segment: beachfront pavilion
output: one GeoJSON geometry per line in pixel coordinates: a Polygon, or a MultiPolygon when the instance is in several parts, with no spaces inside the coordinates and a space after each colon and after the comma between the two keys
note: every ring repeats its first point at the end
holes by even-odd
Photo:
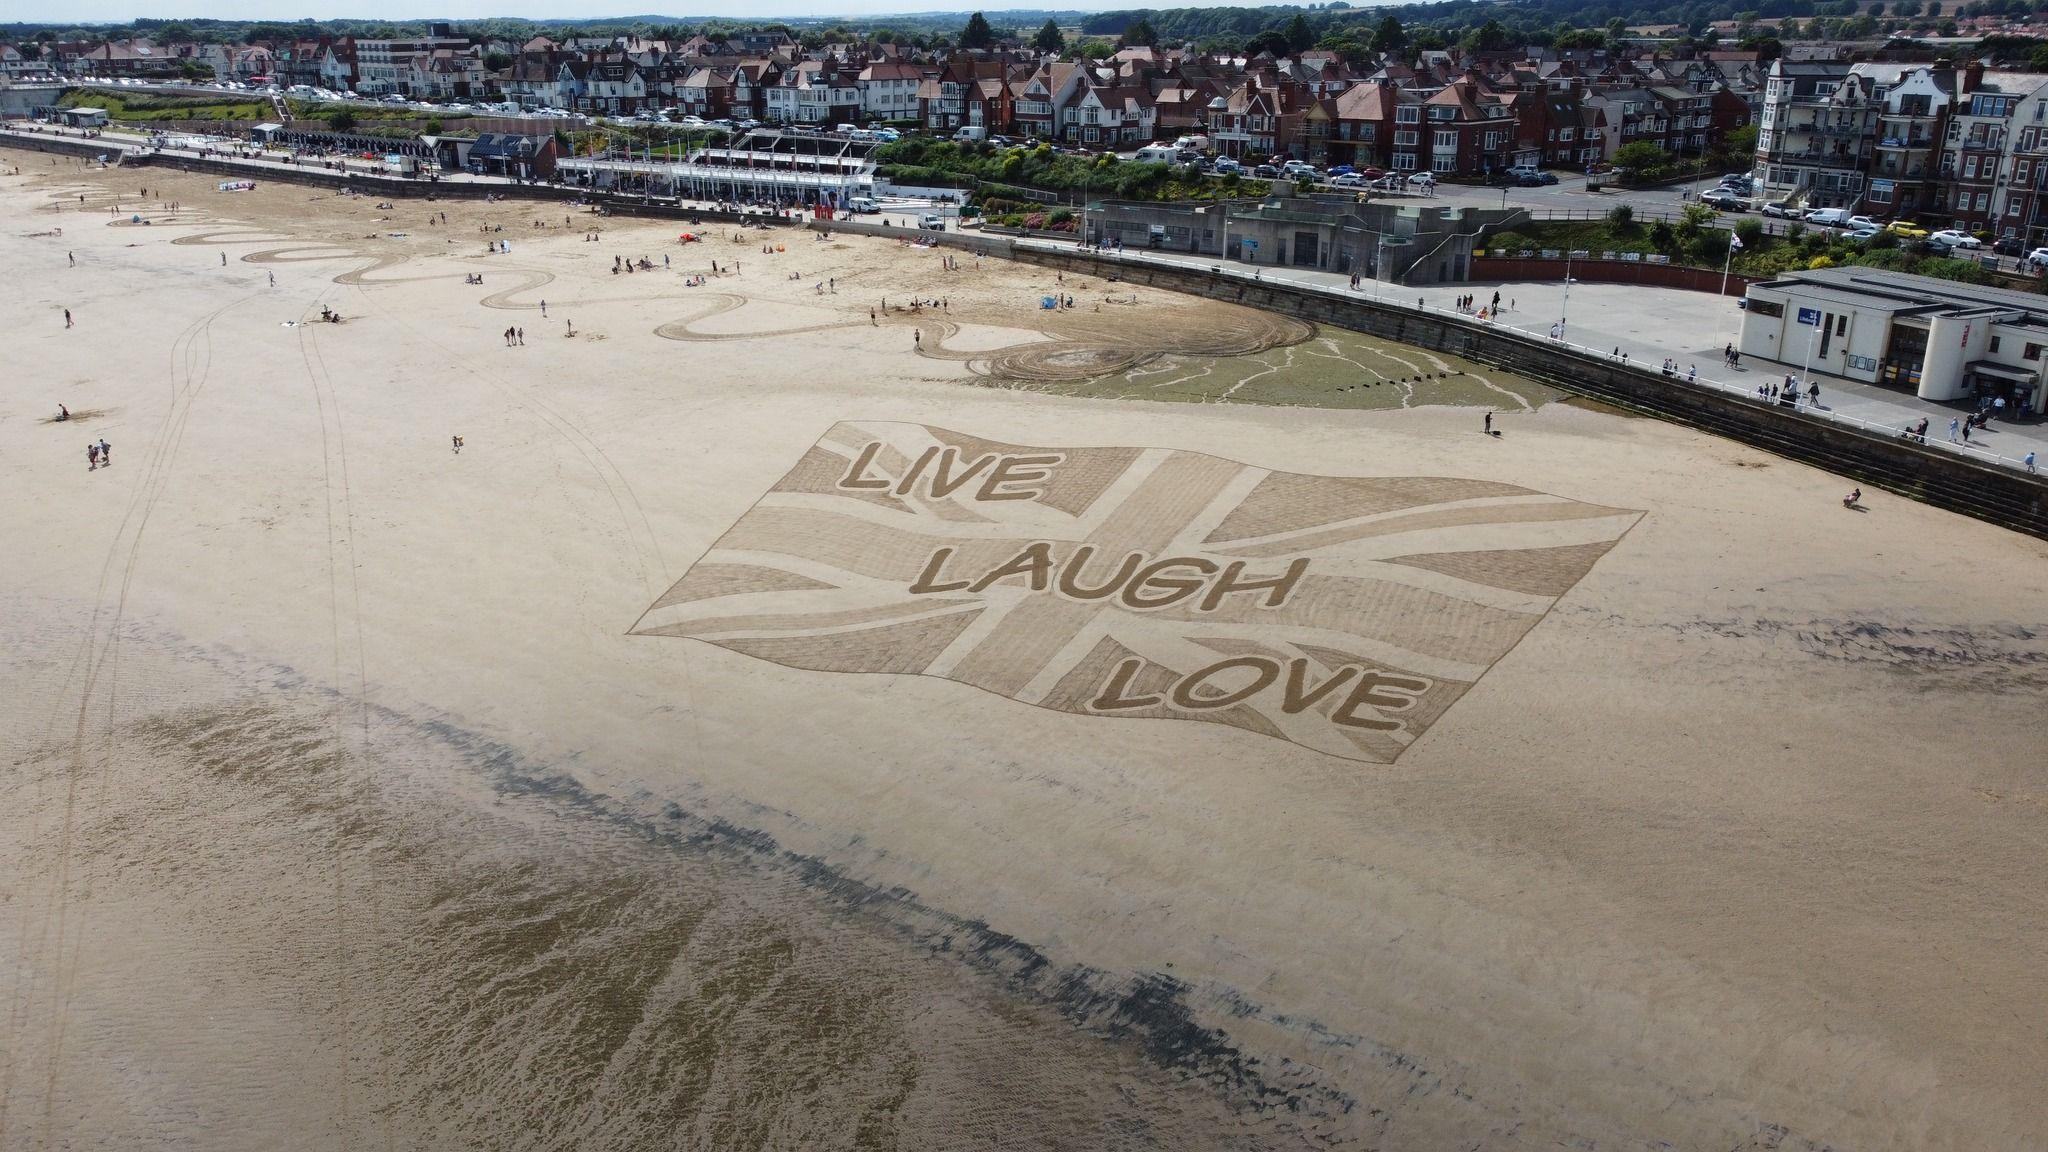
{"type": "Polygon", "coordinates": [[[2048,297],[1873,268],[1841,267],[1787,273],[1774,280],[1748,286],[1739,346],[1742,354],[1816,372],[1903,390],[1929,401],[2005,399],[2008,413],[2042,414],[2048,395],[2043,372],[2048,366],[2048,297]]]}
{"type": "Polygon", "coordinates": [[[724,147],[702,147],[678,162],[645,155],[618,154],[562,161],[557,168],[566,179],[597,188],[662,197],[845,207],[853,198],[875,195],[874,142],[848,139],[838,134],[799,133],[764,130],[750,132],[724,147]]]}

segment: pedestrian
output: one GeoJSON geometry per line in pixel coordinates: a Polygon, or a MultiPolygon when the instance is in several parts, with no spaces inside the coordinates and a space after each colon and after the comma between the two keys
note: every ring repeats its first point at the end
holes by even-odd
{"type": "Polygon", "coordinates": [[[1517,307],[1517,299],[1510,297],[1509,310],[1514,311],[1518,310],[1517,307]]]}
{"type": "Polygon", "coordinates": [[[99,461],[99,449],[96,443],[89,442],[88,449],[88,455],[89,471],[97,470],[99,461]]]}
{"type": "Polygon", "coordinates": [[[1492,431],[1493,412],[1490,410],[1485,413],[1483,420],[1483,431],[1490,435],[1492,431]]]}
{"type": "Polygon", "coordinates": [[[1695,364],[1689,364],[1687,376],[1688,383],[1695,383],[1697,379],[1697,370],[1695,364]]]}
{"type": "Polygon", "coordinates": [[[871,307],[870,314],[871,326],[878,326],[878,321],[876,311],[871,307]]]}
{"type": "Polygon", "coordinates": [[[1958,439],[1959,420],[1953,417],[1948,424],[1948,440],[1955,443],[1958,439]]]}
{"type": "Polygon", "coordinates": [[[75,267],[75,253],[67,253],[67,257],[70,266],[75,267]]]}
{"type": "Polygon", "coordinates": [[[98,442],[99,458],[102,467],[108,467],[111,463],[111,448],[107,441],[102,439],[98,442]]]}
{"type": "Polygon", "coordinates": [[[2023,458],[2023,464],[2029,474],[2037,474],[2036,459],[2036,451],[2030,450],[2023,458]]]}
{"type": "Polygon", "coordinates": [[[1817,382],[1810,382],[1808,392],[1809,404],[1814,407],[1818,407],[1818,400],[1820,389],[1817,382]]]}
{"type": "Polygon", "coordinates": [[[547,307],[546,302],[543,298],[540,302],[540,310],[543,318],[547,318],[547,307]]]}
{"type": "Polygon", "coordinates": [[[451,436],[452,452],[459,455],[462,444],[460,435],[451,436]]]}
{"type": "Polygon", "coordinates": [[[270,286],[274,287],[276,282],[274,272],[267,272],[269,285],[270,286]]]}
{"type": "Polygon", "coordinates": [[[223,251],[220,255],[221,263],[222,266],[226,266],[227,262],[226,256],[223,251]]]}
{"type": "Polygon", "coordinates": [[[524,342],[523,333],[523,327],[515,329],[517,345],[523,346],[524,342]]]}
{"type": "Polygon", "coordinates": [[[921,329],[914,329],[914,348],[921,349],[921,329]]]}
{"type": "Polygon", "coordinates": [[[73,319],[69,308],[63,310],[65,325],[67,329],[73,328],[73,319]]]}
{"type": "Polygon", "coordinates": [[[1962,427],[1961,434],[1961,442],[1965,445],[1970,444],[1971,434],[1971,423],[1965,422],[1962,427]]]}

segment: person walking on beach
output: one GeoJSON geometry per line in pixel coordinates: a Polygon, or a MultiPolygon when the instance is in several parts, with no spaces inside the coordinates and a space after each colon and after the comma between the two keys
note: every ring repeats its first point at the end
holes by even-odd
{"type": "Polygon", "coordinates": [[[101,467],[107,467],[111,465],[111,446],[102,438],[97,445],[101,467]]]}
{"type": "Polygon", "coordinates": [[[547,306],[546,302],[543,298],[539,304],[541,313],[543,318],[547,318],[547,306]]]}
{"type": "Polygon", "coordinates": [[[517,328],[515,331],[517,344],[523,346],[524,342],[523,335],[523,328],[517,328]]]}
{"type": "Polygon", "coordinates": [[[89,471],[97,470],[99,462],[99,446],[95,443],[89,442],[88,447],[88,455],[89,471]]]}
{"type": "Polygon", "coordinates": [[[69,266],[74,267],[76,263],[75,258],[75,253],[67,252],[67,258],[69,262],[69,266]]]}
{"type": "Polygon", "coordinates": [[[921,349],[921,329],[914,329],[914,349],[921,349]]]}
{"type": "Polygon", "coordinates": [[[274,272],[267,272],[269,286],[274,287],[276,283],[274,272]]]}
{"type": "Polygon", "coordinates": [[[220,255],[221,263],[222,266],[226,266],[227,262],[226,255],[223,251],[220,255]]]}
{"type": "Polygon", "coordinates": [[[1489,435],[1492,433],[1492,428],[1493,412],[1490,410],[1485,413],[1483,420],[1483,431],[1489,435]]]}
{"type": "Polygon", "coordinates": [[[64,316],[65,326],[68,330],[73,327],[73,319],[70,311],[68,308],[63,311],[64,316]]]}

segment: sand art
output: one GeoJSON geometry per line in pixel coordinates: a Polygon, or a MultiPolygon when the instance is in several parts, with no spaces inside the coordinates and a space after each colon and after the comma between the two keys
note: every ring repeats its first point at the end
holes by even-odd
{"type": "Polygon", "coordinates": [[[923,425],[878,422],[837,424],[653,606],[634,633],[689,637],[793,667],[832,672],[908,673],[953,679],[1022,702],[1081,715],[1199,720],[1231,725],[1351,758],[1389,763],[1424,731],[1629,529],[1640,513],[1562,499],[1495,482],[1429,477],[1328,477],[1270,471],[1203,454],[1162,449],[1018,447],[923,425]]]}

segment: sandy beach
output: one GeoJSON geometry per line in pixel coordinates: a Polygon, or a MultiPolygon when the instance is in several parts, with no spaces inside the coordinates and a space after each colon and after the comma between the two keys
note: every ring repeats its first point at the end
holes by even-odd
{"type": "Polygon", "coordinates": [[[553,205],[377,202],[276,183],[224,194],[209,177],[1,152],[0,287],[11,361],[0,394],[0,700],[1,1148],[689,1148],[2028,1149],[2048,1145],[2048,908],[2041,849],[2048,832],[2048,544],[1877,492],[1846,511],[1847,481],[1726,441],[1592,407],[1479,365],[1221,304],[875,240],[604,219],[553,205]]]}

